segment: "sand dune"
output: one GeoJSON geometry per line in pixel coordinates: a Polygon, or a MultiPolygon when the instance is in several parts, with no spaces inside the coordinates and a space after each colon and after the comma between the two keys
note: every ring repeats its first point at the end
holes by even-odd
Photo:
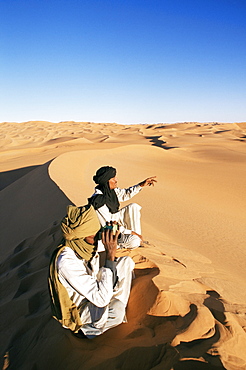
{"type": "Polygon", "coordinates": [[[189,123],[142,125],[129,126],[113,124],[67,122],[55,123],[45,122],[1,123],[0,189],[2,221],[0,226],[1,244],[0,254],[1,293],[1,369],[100,369],[145,370],[214,369],[241,370],[246,369],[246,275],[245,271],[246,209],[245,187],[246,183],[246,123],[189,123]],[[128,323],[121,325],[90,341],[75,338],[51,317],[47,284],[48,265],[51,254],[60,241],[61,235],[59,224],[68,204],[83,205],[94,189],[92,177],[98,167],[108,164],[117,167],[120,187],[126,187],[155,174],[159,183],[153,188],[143,189],[134,199],[142,208],[142,219],[144,246],[132,251],[118,251],[119,255],[130,255],[136,263],[135,275],[127,312],[128,323]]]}

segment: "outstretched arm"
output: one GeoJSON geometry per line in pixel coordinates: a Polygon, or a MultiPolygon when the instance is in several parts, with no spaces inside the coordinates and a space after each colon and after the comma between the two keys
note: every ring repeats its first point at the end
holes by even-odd
{"type": "Polygon", "coordinates": [[[157,184],[156,176],[151,176],[153,177],[150,177],[139,183],[139,184],[141,187],[150,186],[154,186],[155,184],[156,182],[157,184]]]}
{"type": "Polygon", "coordinates": [[[153,176],[146,179],[138,184],[126,189],[124,189],[116,188],[115,191],[120,202],[122,201],[126,201],[130,199],[140,191],[142,187],[154,185],[157,182],[156,177],[157,176],[153,176]]]}

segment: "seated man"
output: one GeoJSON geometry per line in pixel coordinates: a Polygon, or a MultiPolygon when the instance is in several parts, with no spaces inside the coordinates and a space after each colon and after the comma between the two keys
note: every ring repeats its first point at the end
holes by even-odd
{"type": "Polygon", "coordinates": [[[98,169],[93,179],[97,185],[94,193],[91,198],[88,199],[89,204],[92,204],[96,211],[100,222],[102,226],[111,221],[117,221],[120,225],[121,236],[118,242],[120,247],[131,248],[139,247],[142,239],[141,233],[140,214],[141,206],[135,203],[132,203],[121,209],[119,209],[120,204],[119,202],[128,200],[138,193],[143,187],[152,185],[156,182],[155,177],[150,177],[136,185],[133,186],[126,189],[121,189],[117,187],[118,181],[116,177],[116,169],[109,166],[105,166],[98,169]]]}
{"type": "Polygon", "coordinates": [[[101,227],[94,209],[91,205],[82,207],[68,206],[68,212],[66,216],[62,221],[61,226],[64,237],[64,243],[57,248],[53,254],[50,264],[49,285],[53,317],[57,319],[64,327],[69,329],[73,332],[83,334],[90,339],[101,334],[107,330],[120,324],[125,321],[125,311],[130,292],[134,263],[132,259],[128,256],[115,259],[119,229],[115,232],[108,228],[101,231],[101,227]],[[104,267],[99,268],[99,256],[97,250],[97,242],[100,235],[106,252],[106,259],[104,267]]]}

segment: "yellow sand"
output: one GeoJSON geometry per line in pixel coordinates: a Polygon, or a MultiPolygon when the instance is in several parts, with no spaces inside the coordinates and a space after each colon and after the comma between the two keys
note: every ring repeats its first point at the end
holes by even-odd
{"type": "Polygon", "coordinates": [[[203,369],[223,368],[231,370],[246,369],[246,275],[245,271],[246,255],[246,123],[189,123],[145,125],[120,125],[113,123],[64,122],[58,123],[42,122],[0,123],[1,211],[2,215],[0,228],[1,242],[0,254],[1,258],[1,368],[20,369],[122,369],[126,370],[171,369],[203,369]],[[133,200],[142,206],[142,223],[144,246],[132,251],[122,251],[118,254],[131,255],[136,264],[135,275],[127,312],[128,323],[121,325],[90,341],[77,339],[64,329],[51,317],[47,287],[49,257],[61,238],[59,223],[65,213],[67,204],[84,205],[95,187],[91,177],[102,164],[116,167],[120,187],[128,187],[150,176],[157,176],[158,182],[155,187],[144,188],[133,200]]]}

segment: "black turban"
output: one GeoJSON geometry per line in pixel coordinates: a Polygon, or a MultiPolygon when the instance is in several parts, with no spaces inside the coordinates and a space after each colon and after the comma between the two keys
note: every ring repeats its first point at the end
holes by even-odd
{"type": "Polygon", "coordinates": [[[102,190],[102,194],[97,194],[88,199],[89,203],[93,205],[93,206],[96,210],[101,207],[105,204],[107,205],[111,213],[115,213],[119,211],[119,205],[120,205],[116,194],[114,190],[115,189],[110,189],[108,181],[112,178],[116,176],[116,169],[112,167],[108,166],[104,166],[97,170],[96,175],[93,176],[93,181],[97,184],[96,189],[102,190]]]}
{"type": "Polygon", "coordinates": [[[116,176],[116,169],[112,167],[108,166],[104,166],[97,170],[96,175],[92,177],[95,183],[100,185],[104,185],[112,178],[116,176]]]}

